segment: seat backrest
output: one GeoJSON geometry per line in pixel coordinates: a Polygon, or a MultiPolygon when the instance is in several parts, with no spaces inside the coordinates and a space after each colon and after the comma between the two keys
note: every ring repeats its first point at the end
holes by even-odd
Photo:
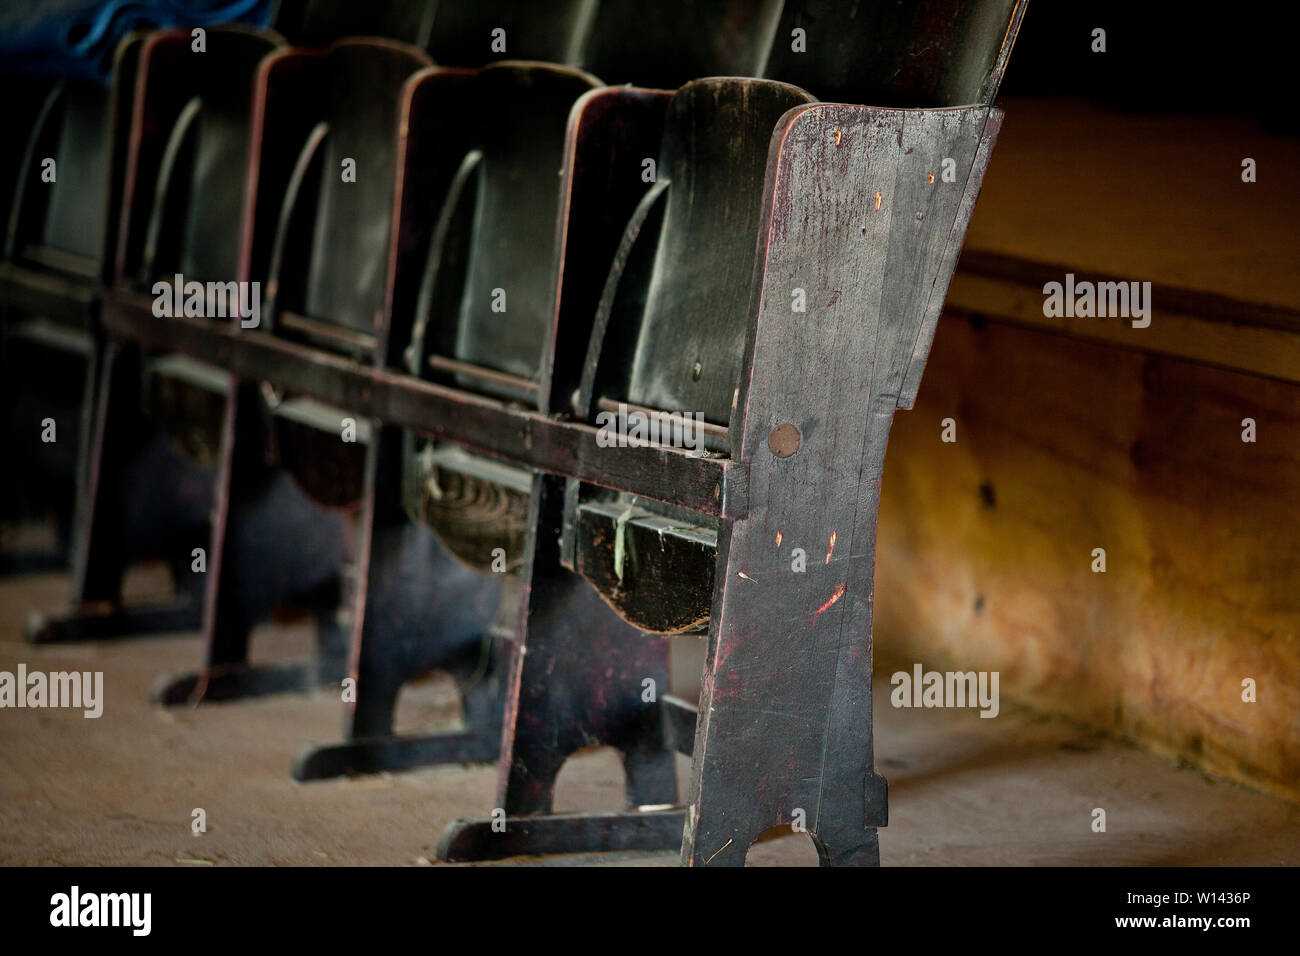
{"type": "Polygon", "coordinates": [[[201,89],[196,93],[202,105],[198,117],[197,141],[189,176],[189,196],[180,243],[179,272],[198,277],[234,278],[238,268],[238,210],[243,208],[249,145],[250,113],[256,64],[279,45],[278,36],[213,29],[208,31],[208,52],[220,52],[224,71],[204,70],[201,89]]]}
{"type": "Polygon", "coordinates": [[[110,224],[110,212],[119,209],[127,143],[133,111],[136,69],[145,33],[133,33],[116,45],[111,56],[112,78],[107,87],[90,80],[68,78],[54,83],[27,83],[5,84],[13,93],[41,98],[24,108],[7,107],[3,113],[21,122],[6,129],[5,152],[13,151],[3,164],[16,172],[4,241],[4,258],[79,279],[104,279],[115,259],[116,219],[110,224]]]}
{"type": "Polygon", "coordinates": [[[782,0],[658,0],[651,9],[643,0],[600,0],[584,46],[581,65],[610,84],[630,82],[642,87],[676,89],[694,79],[713,76],[758,76],[763,67],[783,7],[782,0]]]}
{"type": "Polygon", "coordinates": [[[435,0],[383,0],[379,2],[365,2],[361,0],[281,0],[276,18],[276,28],[294,44],[321,47],[346,37],[382,37],[401,41],[422,48],[428,43],[435,12],[440,4],[435,0]]]}
{"type": "Polygon", "coordinates": [[[527,60],[566,64],[578,63],[581,44],[597,7],[597,0],[438,0],[428,51],[441,66],[475,67],[499,60],[527,60]]]}
{"type": "Polygon", "coordinates": [[[643,229],[608,304],[599,356],[590,356],[592,398],[617,399],[668,411],[702,412],[707,422],[726,426],[740,379],[769,146],[775,123],[788,109],[814,101],[806,92],[790,85],[768,81],[723,78],[692,81],[676,93],[669,107],[657,172],[661,223],[657,233],[643,229]]]}
{"type": "MultiPolygon", "coordinates": [[[[541,369],[552,331],[562,182],[569,117],[578,99],[601,84],[593,77],[573,68],[532,62],[503,62],[484,68],[461,87],[465,92],[463,158],[441,205],[416,303],[406,364],[414,373],[470,391],[539,405],[541,369]]],[[[449,447],[439,448],[407,432],[403,437],[402,499],[409,516],[433,529],[450,552],[473,568],[500,570],[495,557],[506,554],[506,568],[516,567],[524,554],[530,476],[527,472],[449,447]]],[[[407,325],[394,304],[393,330],[407,325]]]]}
{"type": "Polygon", "coordinates": [[[484,68],[470,84],[475,127],[468,143],[469,151],[447,204],[431,251],[427,294],[421,296],[423,314],[416,319],[426,344],[419,350],[535,382],[553,318],[555,252],[566,129],[570,111],[579,97],[600,85],[594,77],[572,68],[535,63],[504,62],[484,68]]]}
{"type": "Polygon", "coordinates": [[[17,75],[0,75],[0,124],[11,133],[0,149],[0,183],[5,184],[0,191],[0,222],[7,230],[14,201],[20,198],[25,181],[23,177],[25,160],[46,102],[57,82],[48,78],[17,75]]]}
{"type": "MultiPolygon", "coordinates": [[[[188,30],[156,35],[147,43],[141,66],[144,89],[133,173],[132,196],[148,206],[140,215],[129,215],[129,229],[138,229],[147,220],[141,278],[146,284],[156,277],[179,273],[198,280],[234,280],[238,274],[242,219],[248,175],[252,108],[257,68],[262,59],[283,44],[278,34],[245,28],[212,28],[207,31],[204,69],[194,69],[188,30]],[[151,142],[144,133],[170,118],[171,127],[165,141],[151,142]]],[[[132,254],[137,244],[129,235],[122,246],[132,254]]]]}
{"type": "MultiPolygon", "coordinates": [[[[742,379],[771,138],[780,118],[790,110],[816,101],[804,91],[786,84],[756,79],[716,78],[693,81],[676,92],[667,108],[655,183],[633,215],[598,308],[574,412],[595,424],[611,402],[694,416],[701,413],[707,425],[728,427],[742,379]]],[[[621,615],[639,629],[670,633],[698,627],[707,617],[717,520],[668,503],[648,501],[571,480],[567,481],[560,561],[590,580],[621,615]],[[660,581],[673,580],[673,600],[666,600],[660,581]]],[[[716,430],[712,449],[727,451],[730,434],[716,430]]]]}
{"type": "Polygon", "coordinates": [[[277,308],[298,308],[312,320],[374,334],[383,305],[393,205],[398,108],[403,86],[413,73],[432,64],[417,49],[393,41],[342,41],[328,49],[322,94],[327,131],[319,149],[318,178],[302,187],[313,194],[299,200],[316,202],[300,303],[282,301],[277,308]]]}
{"type": "MultiPolygon", "coordinates": [[[[103,253],[109,183],[109,120],[110,92],[101,86],[84,81],[69,80],[62,83],[52,95],[44,137],[53,150],[42,155],[55,158],[56,180],[49,184],[43,218],[37,235],[17,238],[21,247],[14,251],[20,259],[39,255],[42,263],[63,271],[89,276],[96,275],[103,253]]],[[[39,165],[29,171],[29,176],[40,176],[39,165]]]]}
{"type": "Polygon", "coordinates": [[[763,76],[802,86],[822,100],[898,108],[992,104],[1028,0],[859,0],[850,4],[839,0],[787,0],[763,76]]]}

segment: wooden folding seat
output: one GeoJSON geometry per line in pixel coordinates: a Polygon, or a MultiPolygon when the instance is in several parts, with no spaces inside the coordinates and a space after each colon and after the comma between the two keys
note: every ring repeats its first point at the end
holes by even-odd
{"type": "Polygon", "coordinates": [[[63,566],[75,531],[74,504],[82,478],[97,358],[93,334],[100,285],[112,256],[113,223],[110,215],[121,189],[121,160],[140,45],[140,35],[129,36],[118,45],[109,86],[79,79],[53,81],[16,77],[6,78],[6,138],[3,165],[12,175],[7,187],[4,246],[0,264],[0,357],[4,370],[5,442],[25,450],[0,482],[0,496],[8,508],[30,500],[23,512],[54,510],[60,526],[60,542],[54,551],[18,553],[0,557],[0,565],[20,569],[63,566]],[[57,439],[46,444],[41,438],[44,418],[54,419],[57,439]]]}
{"type": "MultiPolygon", "coordinates": [[[[857,16],[823,0],[794,0],[785,4],[765,73],[790,83],[816,85],[818,92],[838,100],[916,107],[989,101],[1010,52],[1004,42],[1017,2],[952,0],[941,19],[929,11],[892,4],[870,5],[857,16]],[[791,34],[798,27],[810,33],[816,56],[792,51],[791,34]]],[[[736,396],[743,333],[716,322],[676,329],[671,322],[699,297],[699,283],[666,284],[662,276],[687,275],[700,265],[698,250],[724,246],[733,225],[706,219],[666,232],[654,282],[644,274],[647,240],[640,237],[637,255],[627,267],[633,281],[623,283],[599,318],[575,412],[584,418],[617,411],[620,402],[632,409],[693,410],[704,414],[700,447],[732,455],[724,430],[736,396]],[[678,376],[686,352],[698,355],[688,379],[678,376]],[[635,337],[626,330],[637,327],[623,312],[645,309],[635,337]],[[606,337],[604,322],[617,331],[606,337]],[[719,356],[706,365],[705,354],[719,356]]],[[[569,484],[563,562],[589,579],[628,621],[647,631],[671,634],[706,626],[713,594],[712,575],[717,525],[684,511],[641,502],[630,496],[569,484]],[[677,601],[664,602],[661,590],[671,580],[687,585],[677,601]]],[[[752,262],[747,248],[730,285],[718,285],[702,314],[725,315],[723,305],[744,297],[752,262]]],[[[665,197],[658,196],[640,229],[659,228],[665,197]]],[[[735,212],[724,196],[717,198],[720,211],[735,212]]]]}
{"type": "MultiPolygon", "coordinates": [[[[260,99],[252,135],[258,150],[240,263],[243,276],[265,275],[259,324],[241,334],[274,337],[311,347],[323,376],[337,357],[372,363],[381,337],[396,171],[395,145],[404,83],[431,63],[421,51],[393,40],[343,40],[323,50],[287,49],[262,61],[257,80],[260,99]]],[[[240,379],[227,406],[221,437],[204,617],[205,667],[161,681],[155,696],[166,704],[197,698],[220,699],[338,682],[344,674],[346,637],[338,616],[344,603],[351,516],[360,505],[369,421],[306,396],[282,393],[269,383],[240,379]],[[319,652],[313,662],[261,668],[247,664],[250,629],[282,605],[307,610],[316,622],[319,652]]]]}
{"type": "MultiPolygon", "coordinates": [[[[514,576],[524,556],[530,472],[377,421],[372,426],[359,576],[364,575],[354,619],[355,702],[349,705],[346,742],[306,750],[294,768],[299,780],[427,763],[494,760],[500,741],[501,677],[515,618],[514,576]],[[462,687],[466,728],[463,733],[393,736],[393,713],[402,683],[432,669],[450,672],[462,687]]],[[[446,78],[431,70],[414,83],[404,124],[405,171],[398,232],[413,247],[436,209],[426,261],[396,262],[385,360],[390,367],[476,395],[535,407],[552,321],[554,263],[566,124],[575,101],[600,84],[587,74],[562,66],[508,61],[485,68],[449,95],[446,78]],[[431,208],[429,196],[444,191],[431,208]]]]}
{"type": "MultiPolygon", "coordinates": [[[[204,584],[203,567],[195,565],[196,549],[207,550],[217,444],[229,381],[221,369],[178,355],[143,355],[135,345],[108,340],[103,351],[87,463],[73,580],[72,612],[35,619],[29,636],[38,641],[96,638],[191,629],[199,625],[204,584]],[[177,594],[175,599],[147,605],[123,605],[121,587],[128,564],[145,557],[160,557],[169,562],[177,594]]],[[[142,40],[132,121],[125,149],[121,221],[108,297],[150,298],[155,281],[231,282],[238,276],[253,84],[259,62],[283,42],[276,33],[241,27],[207,29],[204,52],[194,52],[190,30],[154,32],[142,40]]]]}
{"type": "MultiPolygon", "coordinates": [[[[877,828],[886,824],[886,781],[873,770],[871,700],[871,613],[875,523],[885,445],[894,409],[911,405],[1001,115],[988,105],[998,82],[989,72],[937,93],[954,97],[951,107],[899,109],[819,103],[798,87],[765,81],[705,80],[685,85],[669,104],[654,183],[631,218],[593,318],[561,288],[549,408],[596,426],[620,405],[643,414],[703,412],[703,453],[728,460],[727,480],[706,489],[668,482],[538,480],[531,509],[538,523],[527,567],[521,641],[508,699],[498,801],[507,821],[458,821],[444,832],[438,855],[452,861],[524,854],[680,846],[686,864],[743,864],[750,844],[769,826],[806,828],[824,864],[878,864],[877,828]],[[555,778],[568,755],[595,742],[613,745],[624,756],[628,811],[602,814],[550,814],[555,778]],[[662,692],[666,642],[646,632],[681,633],[708,630],[699,709],[662,692]],[[694,757],[688,802],[678,807],[669,760],[674,749],[694,757]],[[562,373],[560,356],[587,332],[586,362],[562,373]]],[[[999,74],[1024,5],[1001,5],[1003,30],[966,35],[940,58],[982,63],[999,74]]],[[[580,257],[584,238],[571,220],[565,258],[580,257]]],[[[597,178],[570,176],[573,193],[600,189],[597,178]]],[[[912,76],[881,87],[909,100],[912,76]]],[[[582,166],[580,143],[574,145],[571,167],[582,166]]],[[[841,35],[827,17],[822,36],[841,35]]]]}

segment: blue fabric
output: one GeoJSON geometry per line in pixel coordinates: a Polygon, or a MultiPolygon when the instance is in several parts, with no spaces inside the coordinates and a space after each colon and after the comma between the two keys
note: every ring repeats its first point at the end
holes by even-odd
{"type": "Polygon", "coordinates": [[[88,78],[106,84],[111,74],[114,52],[120,40],[135,29],[204,26],[237,22],[260,27],[269,25],[275,0],[43,0],[0,3],[0,72],[88,78]]]}

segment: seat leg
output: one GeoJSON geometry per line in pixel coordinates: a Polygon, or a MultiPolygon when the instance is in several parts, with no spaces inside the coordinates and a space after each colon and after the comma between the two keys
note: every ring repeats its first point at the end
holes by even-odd
{"type": "Polygon", "coordinates": [[[500,655],[492,652],[490,629],[503,593],[500,576],[476,572],[458,563],[425,526],[410,521],[401,506],[401,430],[376,425],[367,455],[366,489],[358,573],[363,583],[356,600],[352,642],[355,700],[348,705],[343,742],[308,747],[298,756],[293,769],[296,780],[313,780],[351,774],[409,769],[430,764],[489,762],[497,758],[500,742],[502,697],[500,655]],[[398,695],[405,682],[432,670],[452,672],[462,693],[465,721],[464,732],[394,735],[393,722],[398,695]]]}
{"type": "Polygon", "coordinates": [[[524,600],[520,609],[520,652],[515,655],[506,694],[506,722],[499,765],[498,805],[493,819],[457,821],[445,831],[438,851],[444,860],[494,859],[521,854],[673,848],[680,843],[681,811],[637,810],[638,806],[669,807],[676,803],[676,781],[672,754],[666,749],[659,708],[643,698],[646,677],[666,689],[668,676],[667,640],[640,633],[622,621],[589,584],[559,564],[557,533],[563,510],[563,480],[549,476],[535,477],[529,517],[538,533],[529,537],[532,549],[524,568],[524,600]],[[582,748],[604,744],[621,751],[626,772],[626,812],[609,814],[551,814],[556,779],[566,759],[582,748]]]}
{"type": "Polygon", "coordinates": [[[874,771],[871,694],[873,580],[876,524],[888,433],[897,408],[911,403],[999,120],[986,109],[896,112],[830,105],[792,117],[772,161],[773,198],[765,210],[762,291],[737,407],[744,410],[735,445],[747,462],[749,512],[720,526],[710,638],[697,723],[683,863],[737,862],[742,854],[721,848],[747,844],[768,826],[801,823],[814,840],[823,863],[875,863],[876,828],[885,824],[884,782],[874,771]],[[789,322],[789,287],[806,282],[819,290],[799,322],[789,322]],[[944,156],[962,173],[954,188],[938,189],[929,171],[944,156]],[[808,371],[815,358],[817,380],[835,384],[812,386],[808,371]]]}
{"type": "Polygon", "coordinates": [[[345,671],[345,632],[338,620],[347,547],[345,519],[310,503],[285,474],[269,466],[266,422],[256,384],[232,382],[223,427],[207,572],[204,622],[204,665],[202,670],[166,677],[155,687],[155,701],[171,705],[313,689],[324,684],[339,684],[345,671]],[[317,655],[310,661],[254,666],[247,661],[252,627],[287,602],[310,612],[316,624],[317,655]]]}
{"type": "Polygon", "coordinates": [[[27,638],[33,643],[100,640],[195,630],[200,624],[198,590],[178,574],[175,599],[145,606],[129,606],[122,601],[122,584],[132,553],[143,550],[168,550],[173,568],[188,567],[188,538],[201,539],[206,518],[208,488],[203,478],[150,440],[139,402],[140,352],[137,346],[111,342],[96,348],[87,377],[87,392],[96,391],[94,402],[86,401],[88,420],[79,441],[84,459],[78,466],[78,495],[71,561],[70,611],[32,613],[27,624],[27,638]],[[160,527],[141,503],[158,504],[154,495],[167,495],[166,527],[160,527]]]}

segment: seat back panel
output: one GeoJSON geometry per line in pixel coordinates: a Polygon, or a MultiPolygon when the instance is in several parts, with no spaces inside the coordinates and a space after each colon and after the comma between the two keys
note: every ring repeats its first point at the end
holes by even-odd
{"type": "Polygon", "coordinates": [[[475,67],[502,60],[528,60],[562,64],[577,64],[582,40],[587,31],[599,0],[441,0],[435,14],[428,49],[438,63],[451,66],[475,67]]]}
{"type": "Polygon", "coordinates": [[[324,46],[342,38],[355,36],[384,37],[423,47],[428,43],[435,11],[439,5],[437,0],[384,0],[380,2],[363,2],[359,0],[281,0],[275,26],[294,43],[309,46],[324,46]]]}
{"type": "Polygon", "coordinates": [[[476,186],[477,197],[453,358],[535,381],[553,319],[555,254],[566,126],[574,102],[597,84],[585,73],[548,67],[501,65],[485,69],[476,83],[479,108],[485,118],[479,141],[482,158],[476,186]]]}
{"type": "Polygon", "coordinates": [[[657,0],[652,14],[643,0],[600,0],[586,43],[582,59],[583,66],[611,84],[630,82],[640,86],[676,89],[696,78],[720,76],[758,76],[763,68],[783,6],[782,0],[657,0]]]}
{"type": "MultiPolygon", "coordinates": [[[[670,104],[658,174],[668,178],[667,203],[650,276],[644,291],[630,289],[617,302],[609,324],[610,348],[627,331],[635,330],[630,369],[622,394],[596,397],[622,398],[652,408],[703,413],[707,422],[727,424],[740,374],[756,242],[769,143],[776,121],[791,108],[813,101],[805,92],[784,84],[729,79],[696,81],[683,88],[670,104]]],[[[645,281],[639,276],[628,276],[631,282],[645,281]]]]}
{"type": "Polygon", "coordinates": [[[187,207],[180,256],[180,272],[200,278],[234,278],[238,271],[240,213],[245,202],[253,88],[258,62],[280,44],[277,35],[217,30],[208,30],[208,52],[220,54],[225,69],[202,71],[212,76],[200,93],[204,107],[199,119],[198,142],[190,177],[190,196],[195,198],[187,207]]]}
{"type": "Polygon", "coordinates": [[[837,0],[787,0],[764,75],[806,88],[824,101],[856,103],[899,108],[922,108],[992,103],[1028,0],[870,0],[848,3],[837,0]],[[802,49],[796,49],[795,30],[803,30],[802,49]]]}
{"type": "Polygon", "coordinates": [[[110,139],[108,133],[109,91],[90,83],[67,81],[62,90],[63,111],[61,132],[55,155],[56,180],[50,192],[40,240],[44,246],[98,262],[102,254],[105,225],[107,221],[108,162],[110,139]]]}
{"type": "Polygon", "coordinates": [[[308,316],[361,331],[375,332],[383,305],[394,196],[398,106],[404,82],[416,71],[431,64],[416,50],[396,43],[344,42],[331,48],[328,58],[329,131],[321,169],[314,234],[302,309],[308,316]],[[355,164],[355,182],[349,165],[345,182],[345,159],[355,164]]]}

